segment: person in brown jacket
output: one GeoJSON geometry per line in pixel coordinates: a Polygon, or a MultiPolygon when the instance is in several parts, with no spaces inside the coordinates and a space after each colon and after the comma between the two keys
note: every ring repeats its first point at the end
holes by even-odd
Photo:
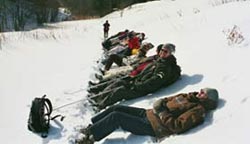
{"type": "Polygon", "coordinates": [[[117,129],[121,128],[126,131],[128,131],[136,135],[147,135],[152,136],[157,138],[161,138],[175,134],[179,134],[187,131],[203,123],[205,116],[208,111],[216,109],[218,102],[218,91],[213,88],[204,88],[197,92],[183,93],[170,97],[163,98],[158,100],[153,104],[153,108],[148,110],[141,108],[132,107],[119,105],[113,106],[91,118],[92,124],[85,128],[80,131],[86,136],[81,139],[76,141],[76,143],[81,144],[91,144],[104,138],[110,134],[117,129]]]}

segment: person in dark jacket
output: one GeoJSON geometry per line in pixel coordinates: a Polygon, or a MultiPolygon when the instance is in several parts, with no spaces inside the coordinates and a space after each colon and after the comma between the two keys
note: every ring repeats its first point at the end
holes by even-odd
{"type": "Polygon", "coordinates": [[[91,118],[92,124],[82,130],[82,133],[86,136],[76,142],[79,144],[84,144],[88,143],[91,144],[104,138],[110,134],[117,129],[120,128],[133,134],[138,135],[145,135],[152,136],[157,138],[161,138],[175,134],[180,134],[189,130],[203,123],[205,119],[206,114],[210,111],[216,109],[218,102],[219,97],[217,89],[211,88],[204,88],[197,92],[183,93],[170,97],[163,98],[156,101],[153,105],[153,109],[148,109],[125,106],[119,105],[113,106],[98,114],[91,118]]]}
{"type": "Polygon", "coordinates": [[[154,92],[175,82],[180,76],[181,70],[179,66],[178,66],[176,62],[176,58],[172,54],[175,50],[175,46],[172,44],[165,44],[162,48],[160,52],[159,57],[156,61],[146,66],[142,72],[134,77],[126,79],[119,80],[116,82],[114,82],[106,87],[99,87],[101,88],[97,91],[103,91],[99,94],[97,94],[93,96],[90,96],[90,99],[94,101],[94,105],[101,109],[105,108],[107,106],[114,104],[119,101],[132,99],[147,95],[148,94],[154,92]]]}
{"type": "Polygon", "coordinates": [[[103,25],[104,29],[104,39],[107,39],[108,38],[108,34],[110,25],[107,19],[106,21],[103,25]]]}

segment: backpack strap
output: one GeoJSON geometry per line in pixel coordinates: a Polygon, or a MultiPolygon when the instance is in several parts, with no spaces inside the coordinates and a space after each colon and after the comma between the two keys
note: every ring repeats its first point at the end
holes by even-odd
{"type": "Polygon", "coordinates": [[[48,98],[44,98],[47,96],[45,95],[44,94],[43,99],[45,103],[45,106],[48,112],[48,113],[45,114],[45,116],[48,115],[49,119],[52,120],[53,120],[58,117],[61,117],[60,121],[64,121],[62,120],[66,117],[59,114],[52,117],[50,116],[53,110],[52,104],[50,100],[48,98]]]}
{"type": "MultiPolygon", "coordinates": [[[[44,115],[48,115],[50,118],[51,112],[52,114],[53,109],[51,101],[47,98],[43,97],[44,103],[45,101],[45,105],[47,109],[48,112],[44,115]]],[[[46,96],[46,95],[45,94],[45,96],[46,96]]]]}
{"type": "Polygon", "coordinates": [[[64,116],[59,114],[57,115],[56,115],[50,118],[50,120],[53,120],[57,118],[57,117],[61,117],[60,121],[64,121],[62,120],[66,117],[64,116]]]}

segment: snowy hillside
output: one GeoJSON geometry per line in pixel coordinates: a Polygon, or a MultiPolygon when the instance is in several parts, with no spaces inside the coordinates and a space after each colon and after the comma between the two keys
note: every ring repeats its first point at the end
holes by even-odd
{"type": "MultiPolygon", "coordinates": [[[[163,0],[134,5],[130,8],[112,13],[101,19],[67,22],[55,24],[48,24],[47,28],[24,32],[18,32],[4,33],[0,35],[0,111],[1,115],[0,128],[1,141],[5,144],[63,144],[72,143],[78,135],[78,129],[87,126],[94,113],[85,100],[52,113],[54,114],[62,114],[67,117],[61,122],[51,122],[51,129],[48,137],[44,139],[27,130],[27,121],[32,99],[46,94],[51,100],[55,108],[81,99],[85,99],[87,82],[93,77],[93,68],[102,52],[101,45],[103,34],[102,25],[107,18],[111,24],[110,35],[127,29],[145,33],[147,38],[145,41],[151,42],[156,46],[161,43],[173,42],[176,46],[176,55],[178,63],[182,68],[182,79],[170,86],[150,96],[121,103],[128,105],[151,108],[154,101],[160,97],[170,96],[181,92],[198,91],[204,87],[213,87],[218,89],[221,98],[218,109],[209,115],[204,124],[192,130],[180,135],[171,136],[162,140],[160,143],[177,144],[209,144],[213,143],[242,144],[247,144],[250,125],[250,115],[248,111],[250,107],[250,92],[248,86],[250,69],[247,64],[250,60],[250,48],[249,44],[250,36],[250,1],[244,1],[223,3],[218,0],[186,0],[163,0]],[[76,91],[76,93],[68,94],[76,91]]],[[[150,137],[135,136],[121,130],[118,130],[97,144],[122,144],[155,143],[155,139],[150,137]]],[[[156,49],[152,49],[149,54],[154,54],[156,49]]]]}

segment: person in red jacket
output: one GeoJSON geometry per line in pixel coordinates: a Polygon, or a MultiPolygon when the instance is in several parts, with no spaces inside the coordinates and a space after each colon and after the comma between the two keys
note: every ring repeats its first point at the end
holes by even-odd
{"type": "Polygon", "coordinates": [[[86,136],[80,140],[76,140],[76,144],[92,144],[96,141],[100,141],[107,136],[117,129],[120,128],[133,134],[138,135],[143,135],[152,136],[157,138],[161,138],[175,134],[180,134],[185,132],[203,123],[205,119],[206,114],[210,111],[216,109],[218,102],[219,98],[218,91],[213,88],[204,88],[197,92],[183,93],[170,97],[162,98],[157,100],[153,105],[153,109],[147,109],[127,106],[119,105],[113,106],[100,113],[91,118],[92,123],[86,128],[80,131],[86,136]]]}
{"type": "Polygon", "coordinates": [[[103,24],[104,28],[104,39],[107,39],[108,38],[108,34],[110,25],[107,19],[106,22],[103,24]]]}
{"type": "Polygon", "coordinates": [[[132,33],[129,34],[128,47],[131,49],[138,49],[140,46],[140,42],[138,37],[137,37],[132,33]]]}
{"type": "Polygon", "coordinates": [[[125,51],[124,51],[122,55],[127,56],[128,56],[132,55],[137,54],[138,51],[141,45],[140,40],[135,34],[132,30],[128,35],[128,46],[125,51]]]}

